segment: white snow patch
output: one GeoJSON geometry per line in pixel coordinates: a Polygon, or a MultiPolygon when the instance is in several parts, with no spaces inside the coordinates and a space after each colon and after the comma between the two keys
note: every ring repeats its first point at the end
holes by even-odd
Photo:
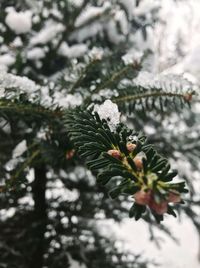
{"type": "Polygon", "coordinates": [[[0,65],[2,65],[6,67],[10,66],[15,63],[15,56],[14,56],[10,54],[6,53],[7,54],[0,55],[0,65]]]}
{"type": "Polygon", "coordinates": [[[116,11],[114,18],[120,27],[121,31],[124,35],[127,35],[129,31],[129,25],[127,19],[127,17],[125,11],[121,10],[117,10],[119,11],[116,11]]]}
{"type": "Polygon", "coordinates": [[[119,43],[124,41],[125,40],[125,36],[121,34],[119,34],[118,29],[118,28],[115,21],[111,20],[107,23],[106,31],[107,30],[108,37],[111,42],[115,44],[119,44],[119,43]]]}
{"type": "Polygon", "coordinates": [[[12,157],[13,159],[18,157],[22,155],[27,149],[27,145],[26,140],[24,140],[20,142],[14,149],[12,153],[12,157]]]}
{"type": "Polygon", "coordinates": [[[16,212],[16,208],[12,207],[11,207],[7,209],[1,209],[0,212],[0,217],[2,221],[6,221],[8,219],[13,217],[16,212]]]}
{"type": "Polygon", "coordinates": [[[95,22],[89,25],[86,26],[88,27],[84,27],[78,30],[73,32],[70,37],[70,40],[77,40],[79,43],[87,39],[88,38],[92,37],[96,35],[103,30],[103,26],[102,23],[98,22],[95,22]]]}
{"type": "Polygon", "coordinates": [[[139,74],[133,81],[136,85],[145,87],[148,89],[155,87],[153,88],[162,88],[163,91],[169,91],[178,89],[182,89],[185,91],[191,90],[191,91],[195,90],[195,85],[194,85],[189,81],[181,76],[172,74],[162,75],[164,74],[154,74],[149,72],[143,71],[144,72],[140,72],[139,74]]]}
{"type": "Polygon", "coordinates": [[[78,17],[75,22],[75,26],[78,27],[79,27],[87,22],[93,18],[99,16],[103,13],[110,8],[110,4],[107,0],[107,3],[106,1],[102,7],[98,7],[90,6],[85,9],[78,17]]]}
{"type": "Polygon", "coordinates": [[[69,47],[67,43],[65,42],[63,42],[60,47],[58,51],[59,54],[68,58],[77,58],[82,56],[87,52],[88,48],[86,44],[79,44],[73,45],[69,47]]]}
{"type": "MultiPolygon", "coordinates": [[[[57,179],[53,182],[54,183],[50,182],[48,183],[48,187],[49,187],[46,191],[46,198],[49,199],[59,199],[63,201],[74,202],[79,198],[79,193],[77,189],[70,190],[64,187],[64,186],[61,180],[57,179]]],[[[50,176],[53,174],[49,174],[50,176]]]]}
{"type": "Polygon", "coordinates": [[[21,47],[23,44],[22,39],[18,36],[17,36],[12,43],[12,46],[16,48],[21,47]]]}
{"type": "Polygon", "coordinates": [[[129,16],[129,18],[130,20],[133,16],[133,12],[135,8],[135,1],[131,0],[120,0],[120,2],[125,8],[129,16]]]}
{"type": "Polygon", "coordinates": [[[67,94],[64,92],[55,92],[54,97],[53,95],[54,103],[55,104],[59,106],[65,108],[74,108],[81,105],[83,100],[82,96],[78,93],[72,94],[67,94]]]}
{"type": "Polygon", "coordinates": [[[29,194],[30,195],[19,198],[18,203],[21,205],[25,206],[29,206],[33,207],[34,206],[34,202],[33,197],[29,194]]]}
{"type": "Polygon", "coordinates": [[[69,2],[72,2],[70,3],[76,7],[81,7],[83,5],[84,1],[82,0],[69,0],[69,2]]]}
{"type": "Polygon", "coordinates": [[[120,123],[120,112],[119,112],[117,104],[114,103],[110,100],[106,100],[102,105],[98,106],[96,105],[94,109],[98,113],[100,118],[103,119],[105,119],[108,123],[109,126],[112,131],[114,131],[116,127],[116,125],[120,123]]]}
{"type": "Polygon", "coordinates": [[[49,88],[48,86],[44,86],[40,88],[41,99],[41,103],[43,106],[47,106],[48,107],[52,105],[53,100],[49,93],[49,88]]]}
{"type": "Polygon", "coordinates": [[[15,88],[20,91],[22,91],[26,93],[32,93],[37,90],[37,86],[36,86],[35,82],[34,82],[26,77],[22,76],[22,77],[11,74],[4,71],[5,72],[0,72],[0,89],[4,89],[15,88]]]}
{"type": "Polygon", "coordinates": [[[104,52],[102,48],[97,47],[93,47],[91,51],[89,52],[89,56],[94,60],[101,60],[103,57],[104,52]]]}
{"type": "Polygon", "coordinates": [[[47,43],[56,37],[57,35],[65,30],[65,26],[64,25],[60,23],[56,23],[51,21],[48,21],[43,29],[39,32],[33,37],[31,38],[30,43],[32,45],[41,44],[45,44],[47,43]]]}
{"type": "Polygon", "coordinates": [[[32,49],[27,52],[27,58],[31,60],[37,60],[45,57],[45,54],[44,49],[43,49],[39,47],[36,47],[32,49]]]}
{"type": "Polygon", "coordinates": [[[5,19],[5,23],[7,24],[9,28],[17,34],[23,34],[29,32],[31,32],[30,31],[32,27],[32,19],[31,21],[32,16],[32,12],[28,10],[23,12],[17,12],[14,10],[15,9],[11,7],[7,9],[8,13],[5,19]]]}
{"type": "Polygon", "coordinates": [[[126,54],[122,56],[122,59],[125,65],[133,64],[135,62],[140,62],[143,55],[142,51],[138,51],[138,50],[133,49],[127,53],[126,54]]]}
{"type": "Polygon", "coordinates": [[[139,7],[135,7],[134,11],[134,15],[139,16],[144,16],[148,14],[149,12],[149,14],[154,10],[159,8],[160,6],[160,5],[159,1],[155,0],[144,0],[137,6],[139,7]]]}

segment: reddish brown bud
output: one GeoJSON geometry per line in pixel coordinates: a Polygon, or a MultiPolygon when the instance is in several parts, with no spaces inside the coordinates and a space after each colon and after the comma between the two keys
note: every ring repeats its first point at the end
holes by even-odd
{"type": "Polygon", "coordinates": [[[186,93],[184,96],[184,100],[188,102],[192,101],[192,93],[186,93]]]}
{"type": "Polygon", "coordinates": [[[148,205],[150,203],[151,199],[151,191],[149,190],[146,192],[142,190],[139,191],[134,194],[134,198],[136,203],[142,205],[148,205]]]}
{"type": "Polygon", "coordinates": [[[126,144],[127,149],[129,152],[133,152],[135,150],[136,146],[136,144],[131,143],[127,143],[127,146],[126,144]]]}
{"type": "Polygon", "coordinates": [[[170,191],[168,197],[167,201],[173,203],[180,203],[181,202],[181,198],[179,193],[176,191],[170,191]]]}
{"type": "Polygon", "coordinates": [[[75,152],[75,150],[73,149],[68,151],[67,150],[66,157],[67,161],[68,160],[72,158],[74,156],[75,152]]]}
{"type": "Polygon", "coordinates": [[[138,170],[141,170],[143,167],[143,163],[141,158],[139,157],[135,157],[133,160],[135,165],[138,170]]]}
{"type": "Polygon", "coordinates": [[[158,203],[153,199],[152,199],[149,205],[149,206],[156,214],[161,215],[162,215],[167,212],[168,208],[168,202],[166,201],[162,201],[159,203],[158,203]]]}
{"type": "Polygon", "coordinates": [[[121,159],[121,154],[119,150],[111,149],[113,150],[109,150],[107,153],[113,157],[117,159],[121,159]]]}

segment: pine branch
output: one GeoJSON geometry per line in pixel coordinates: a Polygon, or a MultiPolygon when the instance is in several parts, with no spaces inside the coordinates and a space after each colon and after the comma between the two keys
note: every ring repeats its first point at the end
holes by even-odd
{"type": "Polygon", "coordinates": [[[114,83],[118,83],[121,79],[125,78],[127,73],[131,71],[133,74],[132,73],[132,78],[134,78],[134,74],[139,70],[139,66],[138,64],[134,65],[133,64],[129,64],[129,65],[124,66],[110,75],[109,75],[108,79],[99,85],[93,92],[93,93],[97,93],[101,90],[107,88],[108,88],[112,85],[113,88],[114,83]]]}
{"type": "MultiPolygon", "coordinates": [[[[113,15],[109,12],[113,12],[112,11],[111,7],[108,7],[103,10],[103,11],[98,13],[93,16],[90,17],[81,24],[75,26],[74,29],[75,31],[76,29],[76,31],[81,29],[101,19],[103,21],[105,21],[106,18],[109,18],[113,15]]],[[[87,4],[86,2],[83,7],[87,7],[88,2],[87,0],[87,4]]]]}
{"type": "Polygon", "coordinates": [[[77,18],[83,10],[87,5],[90,2],[88,1],[84,1],[80,8],[77,11],[73,19],[73,22],[69,25],[66,28],[61,39],[59,41],[54,50],[57,51],[62,43],[63,42],[69,38],[74,32],[78,31],[87,26],[90,25],[96,21],[97,21],[100,19],[105,20],[110,15],[108,9],[104,10],[104,12],[100,13],[84,22],[84,23],[77,26],[76,24],[75,26],[75,22],[77,18]]]}
{"type": "MultiPolygon", "coordinates": [[[[6,181],[6,184],[0,187],[0,192],[5,192],[13,190],[13,186],[15,188],[17,184],[16,185],[16,180],[21,176],[25,169],[30,166],[39,155],[40,154],[40,150],[39,149],[35,151],[22,163],[22,164],[17,170],[15,174],[11,176],[9,180],[6,181]]],[[[20,181],[21,183],[21,180],[20,181]]]]}
{"type": "Polygon", "coordinates": [[[85,67],[82,71],[80,75],[73,85],[72,86],[69,92],[72,93],[74,93],[77,88],[80,87],[83,81],[83,80],[87,79],[88,74],[92,71],[92,68],[96,66],[96,65],[99,60],[98,58],[95,58],[91,60],[85,67]]]}
{"type": "Polygon", "coordinates": [[[63,116],[63,112],[59,109],[50,110],[49,108],[46,108],[38,104],[28,103],[30,102],[25,102],[25,103],[19,100],[11,100],[3,98],[4,99],[0,99],[0,115],[2,115],[2,116],[10,114],[12,116],[17,115],[15,114],[24,115],[28,115],[33,117],[34,118],[41,118],[43,121],[45,117],[46,118],[52,120],[53,118],[55,119],[60,118],[63,116]]]}
{"type": "Polygon", "coordinates": [[[181,202],[180,194],[186,192],[185,186],[185,182],[175,183],[170,182],[177,175],[177,171],[171,171],[168,161],[156,152],[152,145],[147,143],[146,137],[133,132],[132,130],[126,128],[123,124],[119,124],[115,132],[111,131],[106,121],[100,119],[96,112],[94,116],[91,111],[85,111],[77,109],[66,113],[65,123],[69,130],[69,136],[77,149],[81,157],[86,158],[87,165],[91,170],[97,174],[97,181],[102,184],[112,186],[110,192],[110,197],[115,198],[121,194],[127,194],[135,198],[135,202],[130,210],[130,217],[134,216],[137,221],[144,213],[148,207],[158,222],[162,221],[164,212],[175,216],[172,206],[168,203],[177,203],[181,202]]]}
{"type": "MultiPolygon", "coordinates": [[[[76,11],[73,18],[73,22],[65,28],[65,32],[64,30],[62,37],[59,41],[55,48],[54,49],[57,53],[57,51],[61,45],[62,43],[63,42],[67,40],[70,35],[75,29],[75,24],[74,26],[76,18],[79,16],[82,11],[87,5],[89,1],[88,0],[84,0],[80,8],[76,10],[76,11]]],[[[68,16],[68,12],[67,3],[63,13],[64,17],[67,16],[68,16]]],[[[62,24],[62,21],[61,22],[62,24]]]]}
{"type": "Polygon", "coordinates": [[[182,100],[188,101],[189,96],[188,96],[185,94],[178,93],[166,92],[158,92],[154,91],[156,92],[140,93],[142,94],[133,95],[129,95],[122,97],[117,97],[116,100],[117,103],[129,101],[136,101],[144,98],[144,99],[148,98],[152,98],[157,97],[157,98],[162,97],[172,97],[170,98],[177,97],[184,99],[182,100]]]}
{"type": "Polygon", "coordinates": [[[169,89],[165,90],[162,88],[147,88],[140,86],[135,85],[133,86],[129,86],[125,88],[117,89],[119,95],[112,98],[113,102],[117,103],[121,110],[127,112],[132,113],[137,109],[145,111],[154,110],[158,110],[162,112],[172,106],[176,109],[180,107],[182,108],[185,104],[189,105],[192,100],[193,95],[195,94],[194,91],[188,90],[184,92],[183,90],[179,89],[169,89]],[[138,103],[138,107],[136,107],[137,105],[138,103]]]}

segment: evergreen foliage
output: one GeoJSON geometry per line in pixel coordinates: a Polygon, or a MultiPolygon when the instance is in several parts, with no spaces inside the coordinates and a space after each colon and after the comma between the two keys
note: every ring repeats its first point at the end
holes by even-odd
{"type": "MultiPolygon", "coordinates": [[[[142,216],[146,209],[146,205],[149,205],[157,221],[163,220],[162,212],[150,202],[157,202],[158,206],[167,201],[170,194],[174,193],[179,197],[180,193],[188,191],[185,188],[185,182],[173,183],[169,183],[177,175],[177,171],[170,171],[170,166],[167,160],[157,153],[150,143],[148,144],[145,136],[140,136],[131,130],[126,128],[122,123],[117,126],[116,132],[112,132],[105,120],[103,122],[97,113],[93,116],[90,111],[78,110],[67,114],[65,123],[70,129],[69,134],[74,144],[79,150],[79,154],[83,157],[89,157],[88,166],[92,171],[97,171],[97,181],[104,185],[108,184],[112,178],[116,180],[114,187],[110,189],[110,197],[115,198],[120,194],[128,194],[132,196],[136,193],[142,191],[147,194],[151,191],[153,200],[149,202],[145,200],[136,201],[130,210],[129,215],[137,220],[142,216]],[[137,155],[144,154],[141,158],[137,155]],[[120,177],[120,181],[116,179],[120,177]]],[[[167,214],[176,215],[171,206],[165,203],[167,214]]]]}
{"type": "Polygon", "coordinates": [[[161,222],[165,213],[176,216],[175,209],[180,216],[184,212],[192,221],[199,232],[200,227],[196,210],[198,206],[197,191],[192,182],[193,175],[199,168],[199,130],[198,125],[199,115],[194,109],[198,96],[193,85],[187,81],[177,76],[161,75],[148,77],[149,66],[154,52],[147,47],[148,39],[148,31],[158,20],[157,16],[159,8],[157,4],[150,5],[147,12],[143,10],[143,0],[137,1],[125,0],[102,1],[74,0],[52,1],[48,0],[36,1],[4,1],[0,2],[0,51],[0,179],[0,227],[2,231],[0,235],[0,267],[60,268],[71,267],[75,260],[89,268],[107,267],[146,268],[154,261],[119,248],[114,238],[102,234],[101,229],[109,218],[119,223],[129,215],[137,220],[142,217],[149,228],[151,237],[157,240],[153,230],[160,229],[175,240],[169,229],[161,222]],[[101,117],[99,110],[109,99],[111,104],[107,117],[101,117]],[[112,125],[112,107],[116,108],[117,103],[122,120],[114,118],[117,122],[112,125]],[[189,178],[176,163],[181,160],[189,165],[189,178]],[[189,138],[186,131],[180,135],[179,124],[191,127],[189,138]],[[149,126],[154,134],[147,132],[149,126]],[[140,42],[134,39],[138,34],[140,42]]]}

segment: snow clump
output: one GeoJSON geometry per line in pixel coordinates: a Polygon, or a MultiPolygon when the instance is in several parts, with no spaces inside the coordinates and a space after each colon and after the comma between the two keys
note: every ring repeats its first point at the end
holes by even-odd
{"type": "Polygon", "coordinates": [[[15,12],[17,11],[13,8],[9,8],[8,10],[7,8],[8,13],[5,19],[5,22],[9,28],[17,34],[22,34],[30,32],[30,31],[32,27],[32,14],[29,10],[21,12],[15,12]]]}
{"type": "Polygon", "coordinates": [[[105,100],[103,104],[99,106],[95,106],[94,110],[97,112],[100,118],[101,119],[105,119],[107,122],[112,132],[113,131],[114,131],[116,127],[120,122],[120,112],[119,112],[117,104],[114,103],[110,100],[105,100]]]}

